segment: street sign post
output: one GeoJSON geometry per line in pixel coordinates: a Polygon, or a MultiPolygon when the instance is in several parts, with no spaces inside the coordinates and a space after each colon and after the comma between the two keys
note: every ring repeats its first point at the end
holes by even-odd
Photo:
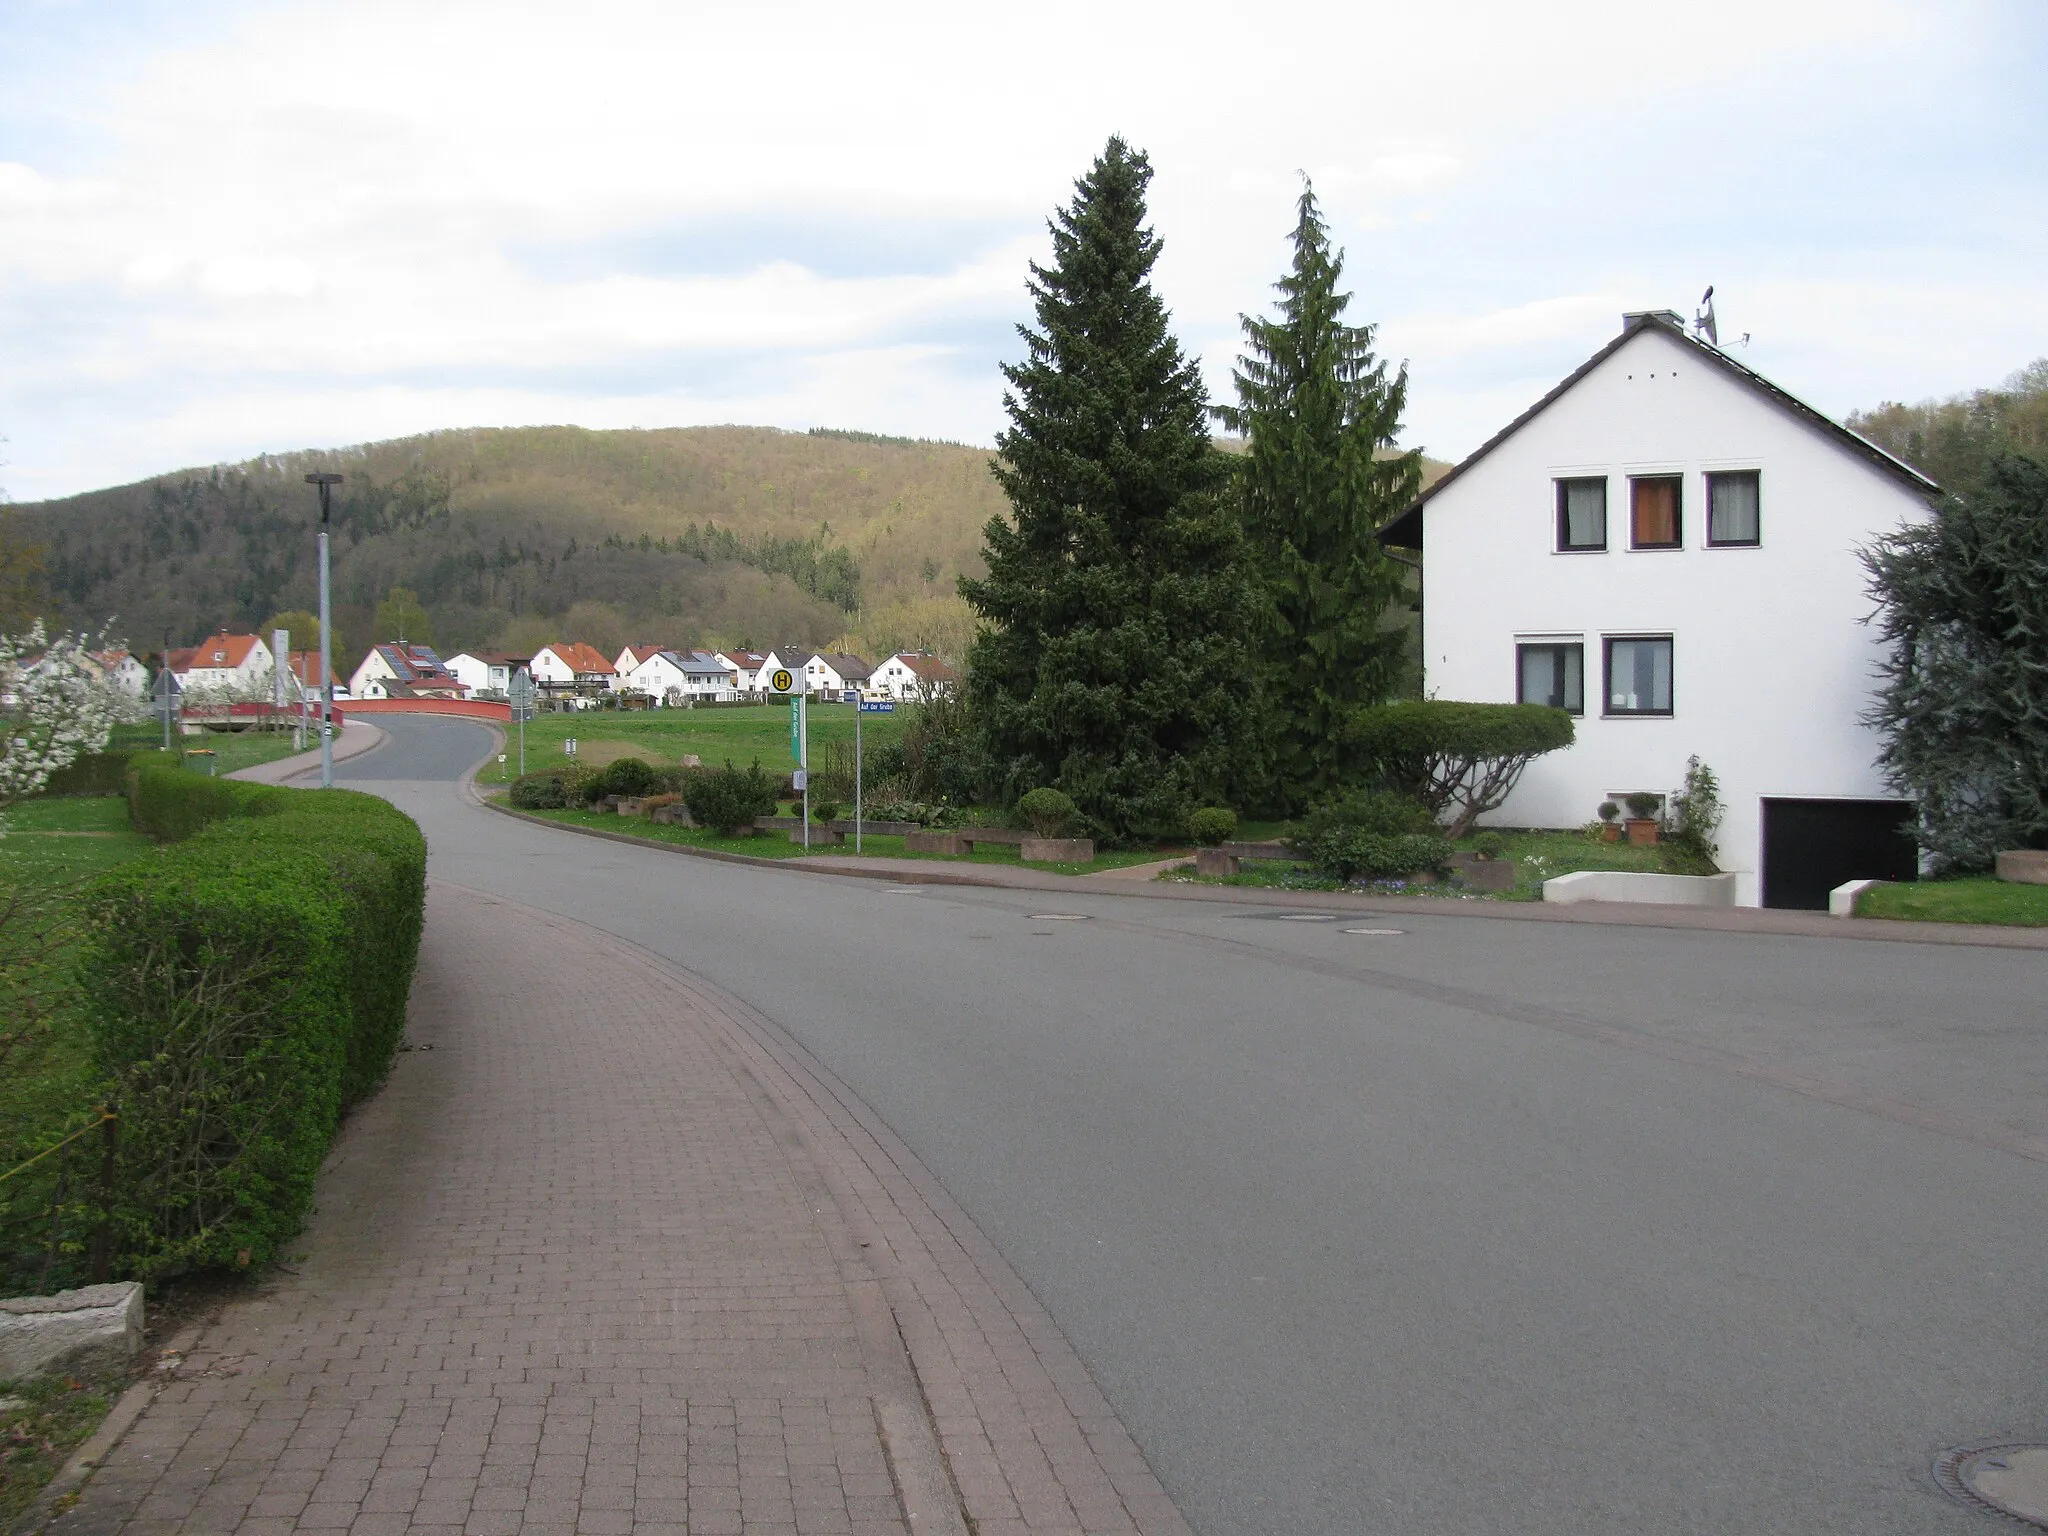
{"type": "Polygon", "coordinates": [[[167,664],[160,673],[153,692],[152,710],[163,722],[164,750],[170,750],[173,726],[179,716],[182,688],[167,664]]]}
{"type": "Polygon", "coordinates": [[[507,693],[512,718],[519,726],[519,772],[522,777],[526,771],[525,739],[524,726],[535,714],[535,685],[528,669],[521,666],[509,682],[507,693]]]}
{"type": "Polygon", "coordinates": [[[793,675],[787,668],[774,671],[769,678],[771,691],[783,694],[791,693],[796,685],[793,675]]]}
{"type": "MultiPolygon", "coordinates": [[[[790,704],[791,752],[799,770],[794,776],[802,793],[803,845],[807,853],[810,845],[810,799],[808,778],[807,725],[807,696],[800,693],[793,696],[790,704]]],[[[786,671],[778,671],[774,676],[779,691],[789,675],[786,671]]]]}
{"type": "Polygon", "coordinates": [[[863,762],[862,717],[868,713],[894,713],[894,702],[890,700],[861,700],[856,691],[849,691],[848,701],[856,703],[856,794],[855,815],[857,856],[863,851],[863,762]]]}

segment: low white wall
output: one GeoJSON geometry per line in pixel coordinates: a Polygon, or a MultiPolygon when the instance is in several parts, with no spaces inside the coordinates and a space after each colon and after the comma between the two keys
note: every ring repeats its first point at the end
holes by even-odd
{"type": "Polygon", "coordinates": [[[1733,873],[1702,877],[1607,871],[1585,871],[1547,879],[1543,884],[1543,899],[1546,903],[1621,902],[1686,906],[1731,907],[1737,904],[1737,876],[1733,873]]]}

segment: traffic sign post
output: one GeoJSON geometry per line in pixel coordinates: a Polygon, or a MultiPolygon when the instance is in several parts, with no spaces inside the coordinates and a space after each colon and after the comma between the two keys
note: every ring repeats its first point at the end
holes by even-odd
{"type": "Polygon", "coordinates": [[[152,709],[163,722],[164,750],[168,752],[171,746],[172,728],[180,712],[181,687],[167,663],[160,673],[153,692],[152,709]]]}
{"type": "Polygon", "coordinates": [[[526,771],[525,737],[524,728],[535,712],[535,687],[529,670],[522,666],[509,682],[507,693],[512,718],[519,726],[519,774],[523,777],[526,771]]]}
{"type": "Polygon", "coordinates": [[[855,813],[856,835],[856,855],[861,854],[863,847],[863,760],[862,719],[866,713],[893,713],[895,706],[892,700],[861,700],[857,692],[853,692],[849,701],[856,703],[856,796],[855,813]]]}
{"type": "MultiPolygon", "coordinates": [[[[808,776],[807,731],[807,695],[797,694],[791,698],[791,754],[798,766],[797,778],[802,794],[803,847],[807,853],[810,845],[810,798],[808,776]]],[[[779,671],[773,676],[780,691],[783,682],[791,680],[787,671],[779,671]]]]}

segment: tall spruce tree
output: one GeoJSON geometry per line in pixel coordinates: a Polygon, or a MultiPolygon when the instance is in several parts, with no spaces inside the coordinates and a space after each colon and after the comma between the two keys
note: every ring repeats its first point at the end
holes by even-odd
{"type": "Polygon", "coordinates": [[[1208,438],[1209,407],[1200,377],[1170,334],[1168,312],[1148,280],[1162,245],[1145,223],[1149,160],[1114,137],[1050,224],[1055,260],[1030,269],[1038,329],[1020,326],[1027,360],[1004,368],[1010,428],[999,435],[995,472],[1010,501],[1015,522],[993,518],[984,530],[987,576],[959,583],[983,622],[969,656],[968,700],[998,789],[1008,799],[1045,784],[1063,789],[1111,838],[1179,830],[1188,808],[1205,801],[1239,802],[1259,792],[1262,750],[1253,636],[1258,597],[1237,520],[1223,493],[1229,470],[1208,438]]]}
{"type": "Polygon", "coordinates": [[[1406,365],[1391,377],[1373,350],[1376,327],[1343,322],[1351,295],[1340,291],[1343,252],[1333,250],[1311,186],[1305,184],[1299,203],[1292,269],[1276,285],[1281,296],[1277,319],[1242,318],[1249,349],[1234,374],[1239,403],[1216,414],[1248,443],[1237,469],[1242,513],[1278,630],[1268,649],[1277,792],[1293,808],[1336,791],[1345,780],[1342,729],[1358,708],[1390,699],[1399,685],[1406,636],[1385,620],[1389,607],[1403,598],[1402,572],[1374,538],[1375,530],[1411,501],[1421,486],[1421,453],[1391,453],[1406,401],[1406,365]]]}

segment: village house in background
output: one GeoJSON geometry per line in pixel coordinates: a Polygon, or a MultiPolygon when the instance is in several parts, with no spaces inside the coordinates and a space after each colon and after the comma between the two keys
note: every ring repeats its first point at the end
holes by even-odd
{"type": "Polygon", "coordinates": [[[620,691],[644,694],[658,705],[685,705],[695,702],[731,702],[738,698],[735,673],[715,655],[699,650],[661,650],[648,655],[620,680],[620,691]]]}
{"type": "Polygon", "coordinates": [[[835,697],[847,690],[865,690],[873,668],[859,657],[841,653],[814,652],[806,658],[800,675],[806,691],[812,694],[827,694],[835,697]]]}
{"type": "Polygon", "coordinates": [[[272,652],[262,637],[218,631],[195,646],[168,650],[165,662],[187,695],[214,693],[223,696],[256,697],[260,690],[267,687],[275,666],[272,652]]]}
{"type": "Polygon", "coordinates": [[[761,672],[768,659],[764,654],[748,650],[732,649],[713,653],[716,659],[734,674],[736,692],[742,697],[752,696],[762,691],[761,672]]]}
{"type": "Polygon", "coordinates": [[[349,692],[353,698],[370,700],[416,698],[460,699],[468,695],[464,684],[442,662],[432,648],[420,644],[394,641],[374,644],[349,679],[349,692]]]}
{"type": "Polygon", "coordinates": [[[930,652],[921,650],[895,653],[873,671],[868,689],[874,697],[901,700],[914,700],[955,696],[959,679],[956,671],[930,652]]]}
{"type": "Polygon", "coordinates": [[[549,700],[594,700],[612,689],[617,674],[614,665],[592,646],[578,642],[560,641],[543,647],[532,657],[531,674],[543,697],[549,700]]]}
{"type": "Polygon", "coordinates": [[[446,669],[461,681],[471,697],[502,699],[509,688],[511,679],[521,667],[530,665],[533,657],[495,650],[477,650],[457,653],[444,661],[446,669]]]}
{"type": "Polygon", "coordinates": [[[118,647],[90,653],[90,660],[107,682],[133,698],[142,698],[148,694],[151,686],[151,675],[149,669],[127,649],[118,647]]]}
{"type": "Polygon", "coordinates": [[[1876,762],[1880,740],[1861,718],[1872,700],[1881,654],[1858,550],[1910,520],[1927,518],[1936,485],[1687,330],[1675,312],[1629,313],[1617,338],[1423,494],[1380,535],[1387,544],[1424,552],[1423,640],[1425,691],[1443,699],[1551,703],[1577,716],[1577,744],[1537,760],[1492,822],[1504,826],[1577,827],[1591,822],[1603,801],[1676,790],[1695,754],[1718,776],[1725,813],[1717,855],[1741,905],[1825,907],[1829,889],[1857,878],[1913,878],[1912,806],[1887,790],[1876,762]]]}

